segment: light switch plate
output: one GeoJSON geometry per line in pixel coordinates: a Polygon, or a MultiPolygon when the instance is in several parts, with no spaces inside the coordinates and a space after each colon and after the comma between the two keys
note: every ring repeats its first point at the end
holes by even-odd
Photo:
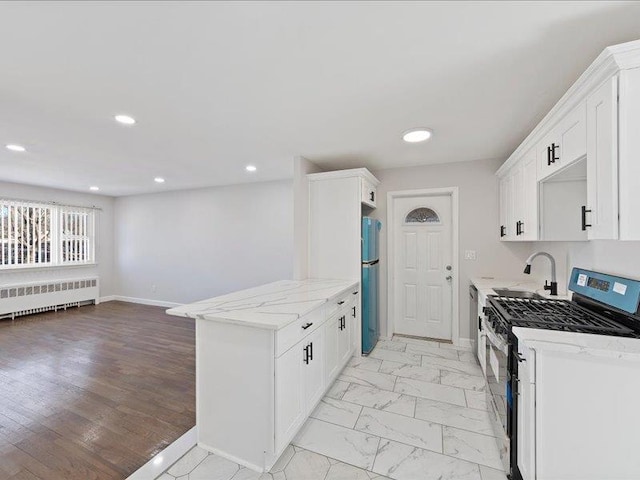
{"type": "Polygon", "coordinates": [[[476,251],[474,250],[465,250],[464,256],[465,260],[476,260],[476,251]]]}

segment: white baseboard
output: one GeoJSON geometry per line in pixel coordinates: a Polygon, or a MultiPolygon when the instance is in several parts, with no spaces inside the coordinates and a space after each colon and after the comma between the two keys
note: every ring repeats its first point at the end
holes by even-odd
{"type": "Polygon", "coordinates": [[[126,480],[147,480],[154,479],[158,477],[179,459],[187,453],[190,449],[196,445],[197,441],[197,429],[195,426],[188,431],[155,456],[139,469],[129,476],[126,480]]]}
{"type": "Polygon", "coordinates": [[[117,300],[115,295],[111,295],[109,296],[100,297],[97,303],[95,304],[106,302],[117,300]]]}
{"type": "Polygon", "coordinates": [[[458,339],[457,347],[458,346],[470,348],[474,347],[473,346],[473,342],[472,339],[468,338],[462,338],[462,337],[458,339]]]}
{"type": "Polygon", "coordinates": [[[115,295],[110,296],[100,297],[100,302],[115,301],[120,301],[124,302],[140,304],[153,306],[157,306],[170,308],[177,307],[183,305],[180,303],[170,302],[157,300],[123,296],[115,295]]]}

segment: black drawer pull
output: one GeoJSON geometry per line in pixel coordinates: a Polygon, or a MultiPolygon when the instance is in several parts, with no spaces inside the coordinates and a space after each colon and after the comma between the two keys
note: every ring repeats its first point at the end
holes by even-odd
{"type": "Polygon", "coordinates": [[[375,192],[371,191],[373,192],[370,192],[370,201],[373,202],[375,201],[375,192]]]}
{"type": "Polygon", "coordinates": [[[502,237],[506,236],[506,227],[503,225],[501,225],[500,228],[500,237],[502,237]]]}
{"type": "Polygon", "coordinates": [[[356,306],[352,307],[352,317],[355,318],[356,318],[356,307],[354,307],[356,306]]]}
{"type": "Polygon", "coordinates": [[[313,361],[313,344],[311,341],[308,347],[309,349],[309,360],[313,361]]]}
{"type": "Polygon", "coordinates": [[[359,292],[358,291],[354,291],[353,294],[353,295],[357,295],[359,292]]]}
{"type": "Polygon", "coordinates": [[[304,349],[304,358],[303,360],[305,364],[309,364],[309,346],[307,345],[304,349]]]}
{"type": "Polygon", "coordinates": [[[343,305],[345,303],[344,299],[343,301],[339,301],[338,304],[339,305],[343,305]]]}
{"type": "Polygon", "coordinates": [[[312,326],[314,324],[312,323],[308,323],[302,326],[303,331],[304,330],[305,330],[312,326]]]}

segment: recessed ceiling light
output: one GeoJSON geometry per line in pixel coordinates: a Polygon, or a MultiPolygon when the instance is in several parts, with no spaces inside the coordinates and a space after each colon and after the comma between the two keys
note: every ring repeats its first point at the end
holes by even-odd
{"type": "Polygon", "coordinates": [[[161,177],[155,177],[154,180],[156,183],[164,183],[165,181],[165,179],[161,177]]]}
{"type": "Polygon", "coordinates": [[[432,135],[432,131],[426,128],[414,128],[403,133],[403,137],[402,137],[405,142],[412,143],[416,143],[425,141],[429,139],[432,135]]]}
{"type": "Polygon", "coordinates": [[[117,122],[127,125],[132,125],[136,123],[135,119],[132,117],[127,115],[121,114],[119,114],[114,117],[117,122]]]}
{"type": "Polygon", "coordinates": [[[252,165],[248,165],[245,167],[246,171],[251,172],[255,172],[257,170],[256,166],[252,165]]]}
{"type": "Polygon", "coordinates": [[[6,147],[8,149],[15,152],[22,152],[26,151],[26,148],[20,145],[14,144],[7,144],[6,147]]]}
{"type": "Polygon", "coordinates": [[[98,191],[100,190],[98,186],[91,186],[89,187],[91,191],[98,191]]]}

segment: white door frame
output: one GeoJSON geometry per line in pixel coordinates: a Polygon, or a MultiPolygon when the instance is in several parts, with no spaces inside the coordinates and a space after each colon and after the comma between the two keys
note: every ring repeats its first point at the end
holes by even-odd
{"type": "Polygon", "coordinates": [[[454,345],[460,345],[459,330],[460,325],[459,312],[459,201],[458,197],[459,191],[458,186],[450,187],[413,190],[393,191],[387,193],[387,288],[388,294],[387,307],[388,334],[390,338],[395,332],[394,308],[395,302],[395,283],[394,236],[396,227],[394,218],[395,200],[401,198],[439,196],[447,195],[451,196],[452,208],[452,241],[453,245],[452,258],[452,341],[454,345]]]}

